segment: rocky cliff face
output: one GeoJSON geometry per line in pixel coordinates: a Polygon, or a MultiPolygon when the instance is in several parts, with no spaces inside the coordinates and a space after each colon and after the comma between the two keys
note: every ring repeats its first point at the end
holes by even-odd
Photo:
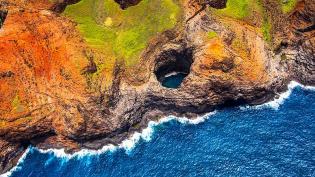
{"type": "MultiPolygon", "coordinates": [[[[234,7],[231,1],[220,0],[210,1],[185,0],[175,2],[180,10],[175,26],[151,34],[146,45],[141,44],[141,53],[135,56],[121,50],[122,56],[108,49],[117,45],[109,46],[104,38],[107,47],[94,47],[100,43],[94,37],[103,37],[93,33],[87,33],[79,23],[86,22],[80,18],[69,18],[67,14],[73,14],[74,8],[67,11],[66,7],[79,1],[21,1],[1,0],[0,5],[0,16],[2,24],[0,32],[0,173],[9,170],[29,145],[45,148],[65,148],[69,153],[84,148],[97,149],[108,143],[117,143],[132,133],[147,125],[147,121],[169,115],[193,117],[226,106],[242,104],[260,104],[273,98],[280,92],[286,89],[286,84],[291,80],[296,80],[305,84],[314,85],[315,81],[314,39],[315,34],[314,25],[315,8],[314,1],[299,1],[290,12],[283,13],[279,4],[272,0],[264,0],[261,7],[257,8],[255,3],[246,17],[239,14],[230,15],[229,8],[234,7]],[[180,87],[175,89],[163,87],[160,82],[167,75],[178,71],[187,75],[180,87]],[[135,58],[140,61],[132,65],[128,65],[128,57],[135,58]]],[[[105,13],[93,16],[96,24],[105,28],[92,30],[98,31],[116,27],[115,18],[105,13]]],[[[123,19],[123,15],[130,9],[150,3],[146,1],[126,1],[117,1],[122,9],[128,7],[127,11],[117,10],[118,21],[123,19]]],[[[112,8],[111,1],[85,1],[83,2],[96,7],[112,8]]],[[[133,31],[125,39],[129,46],[137,46],[138,37],[133,31]]],[[[117,31],[129,24],[123,20],[118,25],[117,31]]],[[[168,16],[171,20],[175,19],[175,11],[168,16]]],[[[163,8],[173,1],[165,0],[163,8]]],[[[119,38],[109,38],[121,44],[119,38]]],[[[149,4],[145,7],[155,8],[149,4]]],[[[165,13],[169,12],[166,8],[165,13]]]]}

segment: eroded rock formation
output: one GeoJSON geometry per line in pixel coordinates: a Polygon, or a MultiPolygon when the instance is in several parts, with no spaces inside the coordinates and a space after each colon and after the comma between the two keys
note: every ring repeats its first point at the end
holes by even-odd
{"type": "MultiPolygon", "coordinates": [[[[0,172],[4,172],[13,167],[17,160],[29,145],[41,148],[64,148],[70,153],[81,148],[97,149],[108,143],[118,143],[132,133],[146,126],[148,121],[169,115],[193,117],[231,104],[260,104],[269,100],[285,89],[289,80],[296,80],[304,84],[315,85],[314,40],[315,33],[313,29],[315,12],[314,1],[299,1],[293,11],[288,14],[282,14],[279,9],[268,6],[276,1],[264,1],[265,12],[272,21],[272,27],[266,37],[261,31],[263,17],[257,15],[257,20],[235,19],[215,12],[214,8],[226,8],[226,0],[206,1],[178,1],[182,13],[175,27],[161,32],[151,38],[140,56],[140,63],[128,68],[123,60],[118,59],[114,62],[90,46],[76,27],[77,23],[61,14],[68,5],[78,1],[32,2],[25,3],[21,1],[1,0],[1,9],[9,11],[0,32],[0,172]],[[176,89],[163,88],[160,82],[163,77],[171,72],[183,72],[187,75],[180,87],[176,89]],[[104,64],[111,63],[101,77],[93,76],[101,70],[96,61],[101,60],[104,64]]],[[[140,1],[126,1],[117,1],[121,7],[136,6],[140,1]]],[[[108,27],[112,26],[111,18],[105,18],[104,26],[108,27]]]]}

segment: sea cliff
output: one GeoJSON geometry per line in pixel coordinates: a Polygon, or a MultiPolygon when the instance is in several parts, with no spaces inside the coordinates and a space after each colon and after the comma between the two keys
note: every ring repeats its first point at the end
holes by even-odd
{"type": "Polygon", "coordinates": [[[74,0],[46,1],[0,0],[0,173],[4,173],[14,166],[27,147],[31,145],[42,149],[55,148],[64,148],[69,154],[82,149],[98,149],[109,143],[117,144],[134,132],[145,127],[150,120],[157,120],[168,115],[183,116],[190,118],[224,107],[245,104],[256,105],[269,101],[287,89],[287,84],[292,80],[309,85],[315,85],[315,62],[314,58],[315,42],[315,4],[314,0],[287,1],[269,0],[253,1],[221,0],[74,0]],[[186,77],[178,88],[166,88],[160,83],[171,73],[184,73],[186,77]]]}

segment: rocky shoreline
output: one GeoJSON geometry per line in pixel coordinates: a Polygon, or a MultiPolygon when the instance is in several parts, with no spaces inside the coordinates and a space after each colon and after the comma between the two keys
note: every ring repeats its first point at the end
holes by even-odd
{"type": "MultiPolygon", "coordinates": [[[[183,21],[174,28],[163,32],[150,41],[148,45],[141,55],[141,65],[131,70],[125,69],[124,63],[116,62],[111,87],[105,91],[87,92],[74,89],[73,93],[63,92],[62,88],[73,87],[73,83],[61,80],[58,93],[50,91],[48,87],[57,83],[52,79],[45,79],[37,81],[48,85],[37,90],[44,93],[29,111],[12,114],[0,112],[0,117],[5,126],[0,126],[0,174],[4,173],[13,167],[26,149],[30,145],[43,149],[56,148],[63,148],[70,154],[83,148],[90,149],[98,149],[107,144],[118,144],[135,132],[145,128],[150,120],[156,120],[169,115],[192,118],[225,107],[247,104],[252,105],[262,104],[273,99],[277,94],[285,91],[289,82],[293,80],[306,85],[315,86],[315,30],[302,30],[314,25],[315,5],[314,1],[300,1],[295,10],[289,15],[285,16],[285,20],[275,12],[267,10],[278,24],[277,29],[273,30],[274,41],[266,42],[256,28],[249,24],[228,18],[219,18],[212,14],[210,7],[215,8],[224,8],[226,1],[217,0],[215,1],[188,1],[182,2],[183,14],[183,21]],[[179,88],[173,89],[163,87],[160,82],[160,78],[172,72],[183,72],[188,74],[179,88]],[[214,31],[218,37],[211,38],[203,37],[204,32],[214,31]],[[24,122],[25,117],[32,117],[32,120],[24,122]],[[23,119],[21,123],[16,123],[19,119],[23,119]]],[[[58,19],[63,26],[64,31],[73,29],[73,25],[64,25],[65,18],[58,15],[67,4],[72,4],[78,1],[63,1],[60,6],[53,4],[45,8],[57,11],[31,9],[12,5],[10,1],[0,1],[4,9],[8,9],[8,14],[0,33],[0,52],[4,49],[23,52],[23,46],[10,49],[6,42],[13,39],[6,38],[6,33],[13,24],[14,17],[26,14],[44,14],[49,20],[58,19]]],[[[3,74],[8,71],[0,67],[0,81],[4,83],[18,77],[18,73],[10,70],[13,74],[9,77],[3,74]]],[[[84,64],[84,70],[79,75],[85,78],[84,74],[95,71],[93,58],[84,64]]],[[[132,5],[136,5],[140,1],[118,1],[123,8],[132,5]]],[[[31,80],[32,75],[25,73],[21,79],[31,80]]],[[[73,34],[67,31],[62,34],[72,40],[73,34]]],[[[7,91],[3,86],[0,90],[1,94],[7,91]]],[[[68,80],[66,75],[60,70],[61,75],[68,80]]],[[[85,53],[86,47],[77,53],[85,53]]],[[[0,53],[1,57],[5,57],[7,53],[0,53]]],[[[34,88],[31,83],[29,89],[34,88]]],[[[0,100],[5,101],[5,97],[0,100]]]]}

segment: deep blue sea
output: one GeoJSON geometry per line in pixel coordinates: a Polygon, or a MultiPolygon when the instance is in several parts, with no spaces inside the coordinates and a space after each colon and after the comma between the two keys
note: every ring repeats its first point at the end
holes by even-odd
{"type": "Polygon", "coordinates": [[[32,147],[23,162],[19,164],[19,168],[12,173],[11,177],[25,177],[29,176],[44,177],[85,177],[114,176],[121,177],[146,176],[168,176],[172,177],[201,176],[238,176],[242,177],[253,176],[315,176],[315,91],[304,89],[297,87],[293,91],[289,98],[284,101],[277,110],[270,107],[242,109],[238,107],[219,110],[203,122],[196,124],[184,124],[174,120],[155,126],[150,141],[140,140],[130,152],[121,148],[114,151],[110,151],[97,155],[88,155],[69,159],[57,157],[52,153],[42,153],[32,147]]]}

